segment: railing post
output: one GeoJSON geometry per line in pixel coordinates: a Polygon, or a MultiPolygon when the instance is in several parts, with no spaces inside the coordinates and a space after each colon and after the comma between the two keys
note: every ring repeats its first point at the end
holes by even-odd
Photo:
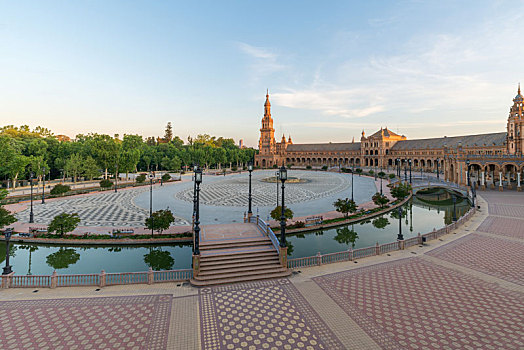
{"type": "Polygon", "coordinates": [[[380,255],[380,247],[378,242],[376,242],[375,251],[375,255],[380,255]]]}
{"type": "Polygon", "coordinates": [[[99,287],[105,287],[106,283],[106,274],[104,270],[102,270],[99,276],[99,287]]]}
{"type": "Polygon", "coordinates": [[[11,274],[6,275],[2,275],[2,283],[1,287],[4,289],[6,289],[10,287],[11,285],[11,281],[12,277],[14,274],[14,272],[9,273],[11,274]]]}
{"type": "Polygon", "coordinates": [[[246,223],[248,223],[248,219],[246,215],[246,212],[244,212],[243,222],[246,223]]]}
{"type": "Polygon", "coordinates": [[[193,263],[193,276],[198,276],[200,267],[200,255],[193,255],[192,261],[193,263]]]}
{"type": "Polygon", "coordinates": [[[318,252],[317,255],[317,266],[321,266],[322,264],[322,257],[320,252],[318,252]]]}
{"type": "Polygon", "coordinates": [[[154,283],[154,273],[151,267],[150,267],[147,273],[147,278],[148,282],[147,280],[148,285],[150,285],[154,283]]]}
{"type": "Polygon", "coordinates": [[[54,270],[51,276],[51,283],[50,288],[53,289],[57,287],[57,274],[56,270],[54,270]]]}
{"type": "MultiPolygon", "coordinates": [[[[417,239],[418,237],[418,241],[417,241],[419,245],[422,245],[422,237],[420,232],[418,232],[417,239]]],[[[435,229],[434,230],[435,232],[435,229]]]]}
{"type": "Polygon", "coordinates": [[[353,259],[353,251],[351,247],[348,250],[349,254],[348,252],[348,261],[352,261],[353,259]]]}
{"type": "Polygon", "coordinates": [[[403,240],[397,240],[399,245],[399,250],[404,250],[405,248],[405,241],[403,240]]]}
{"type": "Polygon", "coordinates": [[[278,257],[280,258],[281,266],[287,269],[287,253],[288,247],[280,247],[279,252],[280,256],[278,257]]]}

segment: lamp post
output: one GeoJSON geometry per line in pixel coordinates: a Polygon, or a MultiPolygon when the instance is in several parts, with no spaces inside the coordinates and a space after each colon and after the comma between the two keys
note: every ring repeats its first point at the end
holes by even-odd
{"type": "MultiPolygon", "coordinates": [[[[151,222],[152,220],[153,221],[152,211],[152,191],[153,179],[154,175],[151,173],[149,173],[150,185],[150,216],[151,222]]],[[[151,233],[153,236],[153,222],[152,223],[151,226],[151,233]]]]}
{"type": "Polygon", "coordinates": [[[5,258],[6,263],[5,268],[4,266],[2,275],[7,275],[13,272],[10,264],[9,263],[9,245],[10,239],[13,229],[11,228],[6,228],[4,231],[5,240],[6,244],[6,260],[5,258]]]}
{"type": "Polygon", "coordinates": [[[468,158],[465,163],[466,163],[467,175],[466,174],[467,180],[467,186],[470,186],[470,162],[468,158]]]}
{"type": "Polygon", "coordinates": [[[31,187],[30,194],[30,212],[29,223],[33,223],[34,222],[33,205],[33,178],[34,174],[31,170],[30,175],[30,189],[31,187]]]}
{"type": "Polygon", "coordinates": [[[408,160],[409,166],[409,181],[411,185],[412,182],[412,160],[410,159],[408,160]]]}
{"type": "Polygon", "coordinates": [[[380,182],[380,192],[381,196],[383,193],[383,189],[382,180],[383,178],[382,171],[381,169],[380,182]]]}
{"type": "Polygon", "coordinates": [[[398,207],[399,221],[399,234],[398,232],[397,240],[402,240],[404,239],[402,233],[402,207],[400,206],[398,207]]]}
{"type": "Polygon", "coordinates": [[[276,206],[280,205],[279,204],[279,190],[278,181],[280,178],[280,172],[278,171],[277,170],[275,174],[276,190],[276,206]]]}
{"type": "Polygon", "coordinates": [[[406,183],[407,181],[407,159],[404,159],[405,163],[404,164],[404,177],[406,183]]]}
{"type": "Polygon", "coordinates": [[[117,188],[118,182],[117,184],[118,178],[118,165],[116,162],[115,167],[115,185],[114,192],[117,193],[117,188]]]}
{"type": "Polygon", "coordinates": [[[199,218],[199,197],[200,185],[202,182],[202,171],[199,167],[195,172],[196,197],[196,201],[195,222],[194,230],[195,238],[194,252],[195,256],[200,254],[199,247],[199,236],[200,230],[199,223],[200,225],[199,218]]]}
{"type": "Polygon", "coordinates": [[[453,207],[453,217],[452,219],[454,222],[457,221],[456,212],[456,197],[453,193],[452,195],[453,207]]]}
{"type": "Polygon", "coordinates": [[[354,159],[352,160],[352,164],[351,181],[351,200],[354,201],[354,184],[353,186],[354,180],[354,170],[355,172],[354,163],[354,159]]]}
{"type": "Polygon", "coordinates": [[[249,186],[248,205],[248,217],[249,219],[252,215],[252,177],[253,165],[251,161],[248,163],[249,181],[249,186]]]}
{"type": "Polygon", "coordinates": [[[285,182],[287,179],[287,171],[286,169],[283,165],[280,169],[280,180],[282,184],[281,188],[282,190],[281,214],[281,220],[280,224],[281,228],[281,233],[280,246],[282,247],[286,247],[285,230],[286,225],[285,214],[285,195],[284,197],[285,182]]]}
{"type": "Polygon", "coordinates": [[[437,180],[439,180],[439,167],[440,159],[438,158],[436,159],[437,163],[437,180]]]}
{"type": "Polygon", "coordinates": [[[45,204],[45,177],[46,169],[47,168],[43,167],[43,176],[42,174],[43,180],[42,197],[42,202],[40,203],[45,204]]]}
{"type": "Polygon", "coordinates": [[[377,166],[375,162],[374,178],[376,182],[377,179],[377,166]]]}
{"type": "Polygon", "coordinates": [[[198,166],[197,165],[193,165],[193,170],[194,174],[193,177],[194,183],[193,200],[193,218],[194,220],[196,209],[196,180],[195,182],[196,171],[198,170],[198,166]]]}

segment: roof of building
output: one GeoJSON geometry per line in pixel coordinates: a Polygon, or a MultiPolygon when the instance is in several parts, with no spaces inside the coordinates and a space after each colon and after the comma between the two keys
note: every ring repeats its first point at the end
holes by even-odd
{"type": "Polygon", "coordinates": [[[286,151],[289,152],[308,152],[331,151],[339,151],[360,150],[360,142],[350,143],[333,143],[311,144],[291,144],[287,146],[286,151]]]}
{"type": "Polygon", "coordinates": [[[419,149],[435,148],[437,149],[445,147],[443,146],[452,147],[457,147],[460,141],[463,147],[478,147],[501,146],[505,144],[507,132],[499,132],[501,133],[496,133],[473,135],[424,139],[419,139],[398,141],[391,149],[394,150],[419,149]]]}
{"type": "Polygon", "coordinates": [[[379,137],[382,135],[385,137],[392,137],[396,136],[399,137],[403,137],[387,129],[387,127],[383,129],[382,128],[370,136],[368,137],[370,138],[375,137],[379,137]]]}

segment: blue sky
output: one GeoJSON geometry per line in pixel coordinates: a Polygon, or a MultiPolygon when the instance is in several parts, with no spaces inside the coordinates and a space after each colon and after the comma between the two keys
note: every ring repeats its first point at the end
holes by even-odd
{"type": "Polygon", "coordinates": [[[368,134],[386,126],[411,138],[504,131],[508,111],[520,80],[524,81],[522,33],[524,3],[517,1],[257,1],[0,1],[0,125],[12,124],[49,127],[57,134],[73,135],[94,131],[111,134],[137,133],[145,136],[162,135],[166,123],[171,120],[176,134],[183,138],[200,133],[244,139],[247,144],[255,146],[258,139],[266,88],[269,88],[277,139],[285,132],[296,142],[341,142],[359,138],[363,128],[368,134]]]}

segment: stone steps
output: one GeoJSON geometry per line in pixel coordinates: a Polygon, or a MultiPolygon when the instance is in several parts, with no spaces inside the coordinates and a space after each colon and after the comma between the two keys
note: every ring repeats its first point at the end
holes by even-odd
{"type": "Polygon", "coordinates": [[[206,243],[200,245],[200,250],[203,251],[213,250],[220,249],[229,249],[243,247],[247,247],[264,246],[272,243],[268,238],[263,238],[265,239],[250,240],[230,242],[226,242],[206,243]]]}

